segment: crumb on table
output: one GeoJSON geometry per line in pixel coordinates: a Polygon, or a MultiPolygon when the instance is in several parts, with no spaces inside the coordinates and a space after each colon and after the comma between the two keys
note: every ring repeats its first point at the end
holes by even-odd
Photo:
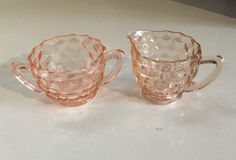
{"type": "Polygon", "coordinates": [[[163,131],[165,129],[161,128],[155,128],[155,130],[159,132],[159,131],[163,131]]]}

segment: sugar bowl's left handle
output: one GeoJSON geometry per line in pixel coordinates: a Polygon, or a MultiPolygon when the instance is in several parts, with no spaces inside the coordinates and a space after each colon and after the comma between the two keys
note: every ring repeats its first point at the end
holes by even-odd
{"type": "Polygon", "coordinates": [[[30,72],[30,68],[29,68],[28,64],[24,63],[13,62],[11,63],[10,63],[9,67],[10,71],[14,74],[17,80],[18,80],[24,85],[31,90],[37,92],[41,92],[41,91],[38,86],[34,85],[25,75],[26,72],[30,72]]]}

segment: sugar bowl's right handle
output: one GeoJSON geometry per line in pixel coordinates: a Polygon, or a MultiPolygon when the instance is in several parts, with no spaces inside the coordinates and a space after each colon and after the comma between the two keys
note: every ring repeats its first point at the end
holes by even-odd
{"type": "Polygon", "coordinates": [[[215,56],[207,57],[203,57],[200,63],[201,64],[206,64],[210,63],[211,64],[215,64],[216,66],[216,68],[205,78],[199,82],[193,82],[193,83],[190,87],[185,90],[187,92],[189,92],[201,89],[205,87],[209,84],[214,80],[215,80],[217,76],[218,76],[221,71],[223,65],[223,61],[224,61],[223,57],[219,55],[215,56]]]}
{"type": "Polygon", "coordinates": [[[104,76],[103,85],[107,84],[113,80],[113,79],[117,77],[117,76],[120,71],[124,61],[124,51],[120,50],[121,49],[116,49],[116,50],[105,53],[105,61],[111,60],[112,59],[116,59],[116,64],[114,68],[112,70],[108,75],[104,76]]]}
{"type": "Polygon", "coordinates": [[[12,62],[9,66],[10,71],[15,75],[16,79],[22,83],[22,84],[28,88],[33,91],[40,92],[42,91],[35,85],[30,81],[32,80],[27,79],[24,74],[24,72],[30,72],[30,70],[28,66],[28,64],[24,63],[20,63],[12,62]]]}

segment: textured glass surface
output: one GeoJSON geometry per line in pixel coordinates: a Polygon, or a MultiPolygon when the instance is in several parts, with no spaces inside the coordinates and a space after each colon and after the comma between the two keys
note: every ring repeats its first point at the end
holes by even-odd
{"type": "Polygon", "coordinates": [[[33,49],[31,56],[29,58],[31,65],[35,66],[35,72],[33,72],[34,75],[38,84],[39,88],[45,92],[47,96],[51,97],[55,102],[66,105],[75,105],[79,103],[84,103],[94,97],[98,89],[102,82],[105,63],[104,57],[99,55],[103,54],[104,48],[101,44],[99,40],[90,37],[86,35],[73,35],[62,36],[58,36],[54,38],[43,41],[40,45],[33,49]]]}
{"type": "Polygon", "coordinates": [[[181,33],[177,33],[168,31],[153,32],[145,31],[139,31],[131,34],[129,37],[131,41],[132,45],[131,53],[132,53],[133,70],[136,77],[137,82],[141,89],[141,93],[143,97],[151,101],[156,103],[163,104],[168,103],[180,97],[187,87],[188,88],[191,84],[193,79],[196,75],[198,68],[199,63],[201,59],[201,52],[200,45],[194,40],[190,37],[186,36],[181,33]]]}
{"type": "Polygon", "coordinates": [[[12,62],[9,66],[11,71],[20,82],[32,91],[41,92],[45,94],[55,102],[67,106],[75,106],[83,104],[91,100],[96,94],[101,85],[111,82],[118,74],[123,64],[124,56],[123,50],[117,49],[106,53],[106,48],[101,44],[100,40],[91,37],[87,35],[69,34],[71,35],[61,35],[44,41],[33,49],[28,58],[29,64],[16,62],[12,62]],[[110,60],[115,58],[116,63],[113,69],[108,74],[104,76],[104,69],[106,61],[110,60]],[[32,72],[34,79],[27,77],[26,73],[32,72]],[[37,81],[37,85],[33,82],[33,81],[37,81]]]}

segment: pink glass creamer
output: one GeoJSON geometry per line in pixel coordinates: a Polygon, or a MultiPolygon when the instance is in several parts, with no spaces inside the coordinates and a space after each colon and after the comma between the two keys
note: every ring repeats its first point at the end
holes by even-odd
{"type": "Polygon", "coordinates": [[[209,57],[202,57],[202,53],[201,49],[200,44],[191,37],[179,32],[165,31],[137,31],[129,34],[128,37],[131,43],[132,65],[133,71],[140,89],[142,97],[150,102],[158,104],[167,104],[172,102],[180,98],[184,92],[194,91],[202,88],[206,86],[210,83],[217,77],[220,72],[222,67],[223,59],[220,55],[209,57]],[[195,83],[193,80],[197,74],[198,70],[200,64],[205,64],[207,63],[211,63],[216,65],[215,70],[206,77],[206,78],[199,82],[195,83]]]}

